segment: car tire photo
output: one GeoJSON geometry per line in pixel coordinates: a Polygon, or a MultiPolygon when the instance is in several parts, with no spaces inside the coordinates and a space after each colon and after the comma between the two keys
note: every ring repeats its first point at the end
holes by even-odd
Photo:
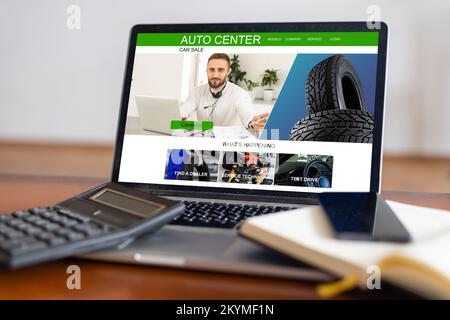
{"type": "Polygon", "coordinates": [[[360,79],[354,67],[346,58],[341,55],[334,55],[322,61],[314,66],[309,73],[306,80],[305,96],[306,104],[309,114],[312,114],[323,111],[337,109],[350,109],[367,111],[365,100],[360,79]]]}

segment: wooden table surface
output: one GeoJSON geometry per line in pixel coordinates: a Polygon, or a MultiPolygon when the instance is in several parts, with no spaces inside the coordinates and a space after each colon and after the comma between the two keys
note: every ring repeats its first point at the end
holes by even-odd
{"type": "MultiPolygon", "coordinates": [[[[202,272],[158,267],[154,267],[97,262],[77,259],[67,259],[40,265],[17,271],[0,271],[0,299],[180,299],[314,299],[316,283],[312,282],[202,272]],[[69,290],[66,286],[67,277],[66,268],[73,263],[81,267],[81,290],[69,290]]],[[[58,145],[15,143],[2,143],[0,145],[0,213],[57,203],[99,184],[105,181],[109,175],[113,150],[112,145],[58,145]]],[[[448,194],[384,192],[386,198],[404,202],[450,210],[450,161],[446,159],[435,159],[411,157],[384,157],[382,190],[400,190],[436,192],[444,192],[448,194]]],[[[338,297],[355,299],[368,298],[406,298],[411,296],[404,292],[384,285],[382,290],[367,292],[355,290],[338,297]]]]}
{"type": "MultiPolygon", "coordinates": [[[[16,271],[0,271],[0,299],[313,299],[317,298],[315,291],[317,283],[311,282],[203,272],[158,267],[154,267],[97,262],[78,259],[66,259],[55,262],[48,263],[16,271]],[[73,263],[81,267],[81,290],[69,290],[66,285],[67,277],[66,268],[73,263]]],[[[4,212],[56,203],[101,183],[102,179],[27,176],[0,174],[0,193],[2,197],[0,212],[4,212]]],[[[434,194],[389,192],[384,195],[389,199],[450,210],[450,199],[448,194],[434,194]]],[[[346,293],[339,297],[355,299],[368,298],[409,298],[413,296],[394,288],[385,286],[382,290],[364,292],[357,290],[346,293]]]]}

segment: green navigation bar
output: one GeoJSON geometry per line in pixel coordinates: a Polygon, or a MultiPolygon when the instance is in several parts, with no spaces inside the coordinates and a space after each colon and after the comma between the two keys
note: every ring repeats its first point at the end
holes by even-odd
{"type": "Polygon", "coordinates": [[[173,120],[172,119],[170,128],[173,130],[177,129],[188,130],[198,130],[205,131],[209,130],[213,128],[213,122],[211,121],[189,121],[177,120],[173,120]]]}
{"type": "Polygon", "coordinates": [[[378,46],[378,32],[304,32],[300,33],[294,32],[288,32],[284,33],[139,33],[137,37],[137,46],[378,46]]]}

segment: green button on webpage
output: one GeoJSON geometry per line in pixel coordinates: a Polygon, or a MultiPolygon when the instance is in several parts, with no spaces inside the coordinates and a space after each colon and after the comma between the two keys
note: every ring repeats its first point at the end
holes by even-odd
{"type": "Polygon", "coordinates": [[[198,130],[205,131],[209,130],[213,128],[213,121],[189,121],[177,120],[173,120],[172,119],[170,128],[174,130],[178,129],[187,130],[198,130]]]}

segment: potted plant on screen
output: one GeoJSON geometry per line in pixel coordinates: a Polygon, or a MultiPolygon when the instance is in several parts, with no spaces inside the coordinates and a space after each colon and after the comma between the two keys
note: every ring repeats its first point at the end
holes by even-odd
{"type": "Polygon", "coordinates": [[[256,93],[254,89],[260,86],[260,83],[258,82],[253,82],[252,80],[244,79],[244,82],[252,100],[253,102],[255,99],[256,93]]]}
{"type": "Polygon", "coordinates": [[[229,81],[237,85],[239,85],[240,82],[245,80],[245,76],[248,72],[241,70],[240,64],[239,55],[233,55],[233,56],[230,60],[230,64],[231,72],[228,77],[228,81],[229,81]]]}
{"type": "Polygon", "coordinates": [[[266,87],[264,90],[264,100],[267,101],[272,101],[274,96],[274,91],[273,87],[279,80],[277,73],[278,70],[274,69],[266,69],[262,77],[261,85],[262,87],[266,87]]]}

